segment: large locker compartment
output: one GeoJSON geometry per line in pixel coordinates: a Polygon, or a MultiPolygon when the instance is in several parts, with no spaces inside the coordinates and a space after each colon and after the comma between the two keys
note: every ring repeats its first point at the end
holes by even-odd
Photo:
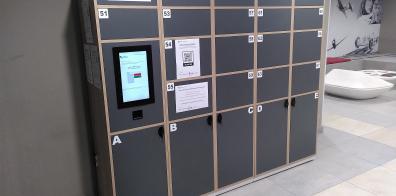
{"type": "Polygon", "coordinates": [[[227,191],[283,171],[291,167],[314,160],[316,148],[317,119],[322,87],[320,83],[324,66],[322,40],[326,30],[323,26],[327,11],[322,0],[81,0],[81,10],[87,78],[87,82],[90,87],[90,106],[95,107],[92,119],[94,129],[98,170],[99,196],[183,196],[218,195],[227,191]]]}

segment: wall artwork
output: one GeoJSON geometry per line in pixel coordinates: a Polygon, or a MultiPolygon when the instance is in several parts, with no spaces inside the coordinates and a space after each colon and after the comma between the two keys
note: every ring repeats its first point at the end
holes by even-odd
{"type": "Polygon", "coordinates": [[[327,55],[330,57],[334,57],[371,54],[378,51],[378,47],[380,31],[380,26],[383,14],[383,0],[332,0],[331,4],[327,50],[327,55]]]}

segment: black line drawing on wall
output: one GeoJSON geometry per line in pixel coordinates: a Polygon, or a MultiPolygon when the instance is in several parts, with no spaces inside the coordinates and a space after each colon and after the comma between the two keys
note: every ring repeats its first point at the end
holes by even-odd
{"type": "Polygon", "coordinates": [[[332,0],[331,5],[329,26],[328,45],[328,57],[337,57],[351,55],[361,55],[374,53],[378,51],[378,43],[380,31],[380,25],[382,21],[383,13],[382,0],[332,0]]]}
{"type": "Polygon", "coordinates": [[[328,51],[335,50],[336,50],[336,49],[338,46],[339,45],[344,41],[346,41],[344,40],[348,37],[346,37],[341,40],[342,41],[337,42],[336,39],[333,39],[332,41],[331,48],[328,49],[328,51]]]}
{"type": "Polygon", "coordinates": [[[341,1],[343,0],[338,0],[338,3],[337,8],[347,17],[346,11],[347,12],[349,10],[353,12],[353,8],[351,3],[350,1],[346,4],[341,1]]]}

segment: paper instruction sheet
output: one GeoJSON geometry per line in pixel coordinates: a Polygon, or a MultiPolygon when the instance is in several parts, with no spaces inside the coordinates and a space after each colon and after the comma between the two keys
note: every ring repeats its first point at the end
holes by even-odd
{"type": "Polygon", "coordinates": [[[204,82],[202,83],[198,83],[185,85],[177,86],[175,88],[176,110],[176,113],[180,113],[193,110],[210,107],[209,106],[208,87],[208,82],[204,82]]]}
{"type": "Polygon", "coordinates": [[[176,61],[177,79],[181,79],[185,78],[196,77],[201,76],[200,53],[200,40],[198,39],[187,39],[183,40],[176,40],[175,43],[176,61]]]}

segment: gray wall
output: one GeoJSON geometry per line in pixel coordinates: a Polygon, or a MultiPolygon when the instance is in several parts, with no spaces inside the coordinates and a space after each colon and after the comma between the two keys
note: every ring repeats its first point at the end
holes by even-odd
{"type": "Polygon", "coordinates": [[[384,53],[396,53],[396,32],[395,34],[396,26],[396,1],[394,0],[384,0],[384,16],[383,21],[381,27],[380,39],[379,52],[384,53]]]}
{"type": "Polygon", "coordinates": [[[0,139],[0,196],[87,196],[94,195],[94,189],[92,151],[89,136],[89,119],[87,115],[86,88],[84,80],[84,70],[82,62],[78,11],[76,1],[68,0],[57,1],[49,0],[15,0],[11,1],[1,1],[0,6],[0,139]]]}

